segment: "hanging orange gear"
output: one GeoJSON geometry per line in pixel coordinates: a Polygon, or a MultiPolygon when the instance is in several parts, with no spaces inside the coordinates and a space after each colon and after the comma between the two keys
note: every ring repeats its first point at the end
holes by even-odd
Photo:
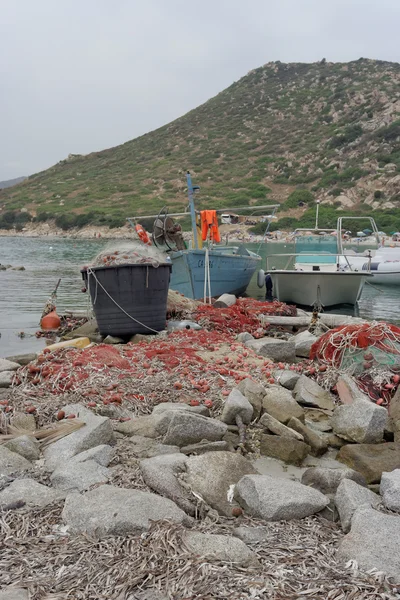
{"type": "Polygon", "coordinates": [[[209,232],[211,241],[219,243],[221,240],[220,232],[219,232],[217,216],[216,210],[205,210],[200,213],[201,217],[202,231],[202,239],[204,242],[207,238],[209,232]]]}
{"type": "Polygon", "coordinates": [[[137,224],[135,227],[135,229],[140,239],[143,243],[147,245],[151,245],[151,241],[148,234],[142,226],[143,225],[137,224]]]}

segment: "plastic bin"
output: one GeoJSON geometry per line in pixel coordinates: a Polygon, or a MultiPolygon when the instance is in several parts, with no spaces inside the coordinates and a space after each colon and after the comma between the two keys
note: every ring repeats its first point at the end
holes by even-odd
{"type": "Polygon", "coordinates": [[[157,267],[146,263],[116,266],[94,267],[80,271],[90,294],[99,330],[102,335],[110,335],[122,337],[130,336],[137,333],[148,334],[165,329],[168,292],[172,265],[168,263],[162,263],[157,267]]]}

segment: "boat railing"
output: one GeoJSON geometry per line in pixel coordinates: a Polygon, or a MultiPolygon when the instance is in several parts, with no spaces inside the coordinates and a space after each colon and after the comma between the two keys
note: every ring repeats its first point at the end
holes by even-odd
{"type": "MultiPolygon", "coordinates": [[[[349,263],[349,257],[352,258],[353,256],[348,254],[335,252],[336,253],[322,252],[318,253],[312,252],[308,253],[304,252],[295,252],[293,253],[283,253],[269,254],[266,258],[266,268],[267,272],[277,270],[276,266],[270,266],[270,260],[274,258],[288,258],[288,259],[283,269],[279,268],[277,269],[280,270],[288,270],[292,261],[296,262],[296,258],[303,258],[308,256],[315,258],[315,261],[311,261],[307,264],[323,265],[330,264],[336,264],[338,272],[343,267],[347,268],[351,271],[357,272],[360,270],[349,263]],[[325,258],[326,260],[327,256],[335,260],[329,261],[318,261],[318,259],[325,258]],[[340,257],[345,258],[344,263],[339,261],[340,257]]],[[[371,271],[371,255],[366,257],[368,268],[362,270],[367,273],[371,271]]]]}

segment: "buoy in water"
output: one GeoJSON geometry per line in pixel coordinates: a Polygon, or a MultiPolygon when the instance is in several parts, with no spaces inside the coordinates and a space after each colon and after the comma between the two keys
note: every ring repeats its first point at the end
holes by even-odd
{"type": "Polygon", "coordinates": [[[41,319],[41,329],[45,331],[58,330],[61,325],[61,320],[60,318],[55,311],[52,311],[41,319]]]}
{"type": "Polygon", "coordinates": [[[261,288],[265,286],[265,271],[262,269],[260,269],[257,274],[257,284],[259,288],[261,288]]]}

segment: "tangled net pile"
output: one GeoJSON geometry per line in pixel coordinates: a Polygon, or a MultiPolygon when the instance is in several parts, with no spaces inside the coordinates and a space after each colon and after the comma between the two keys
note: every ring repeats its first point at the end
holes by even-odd
{"type": "Polygon", "coordinates": [[[265,335],[265,331],[261,325],[258,317],[265,315],[270,316],[295,316],[297,311],[295,306],[290,306],[278,301],[270,302],[263,302],[250,298],[238,298],[234,305],[225,309],[219,308],[204,304],[198,306],[193,314],[193,318],[201,325],[209,329],[221,332],[228,332],[239,333],[245,331],[252,334],[255,337],[261,337],[265,335]]]}
{"type": "MultiPolygon", "coordinates": [[[[129,243],[121,244],[112,251],[109,248],[104,250],[98,254],[90,265],[90,267],[111,266],[116,266],[136,264],[150,264],[156,268],[161,263],[165,263],[167,256],[155,248],[142,244],[130,242],[129,243]]],[[[83,269],[84,270],[88,269],[86,265],[83,269]]]]}
{"type": "Polygon", "coordinates": [[[321,363],[338,371],[349,373],[356,378],[359,386],[373,401],[386,405],[389,401],[394,389],[399,385],[400,376],[396,373],[400,373],[400,328],[387,322],[375,322],[358,325],[347,325],[335,328],[324,335],[311,347],[310,359],[316,359],[321,363]]]}

